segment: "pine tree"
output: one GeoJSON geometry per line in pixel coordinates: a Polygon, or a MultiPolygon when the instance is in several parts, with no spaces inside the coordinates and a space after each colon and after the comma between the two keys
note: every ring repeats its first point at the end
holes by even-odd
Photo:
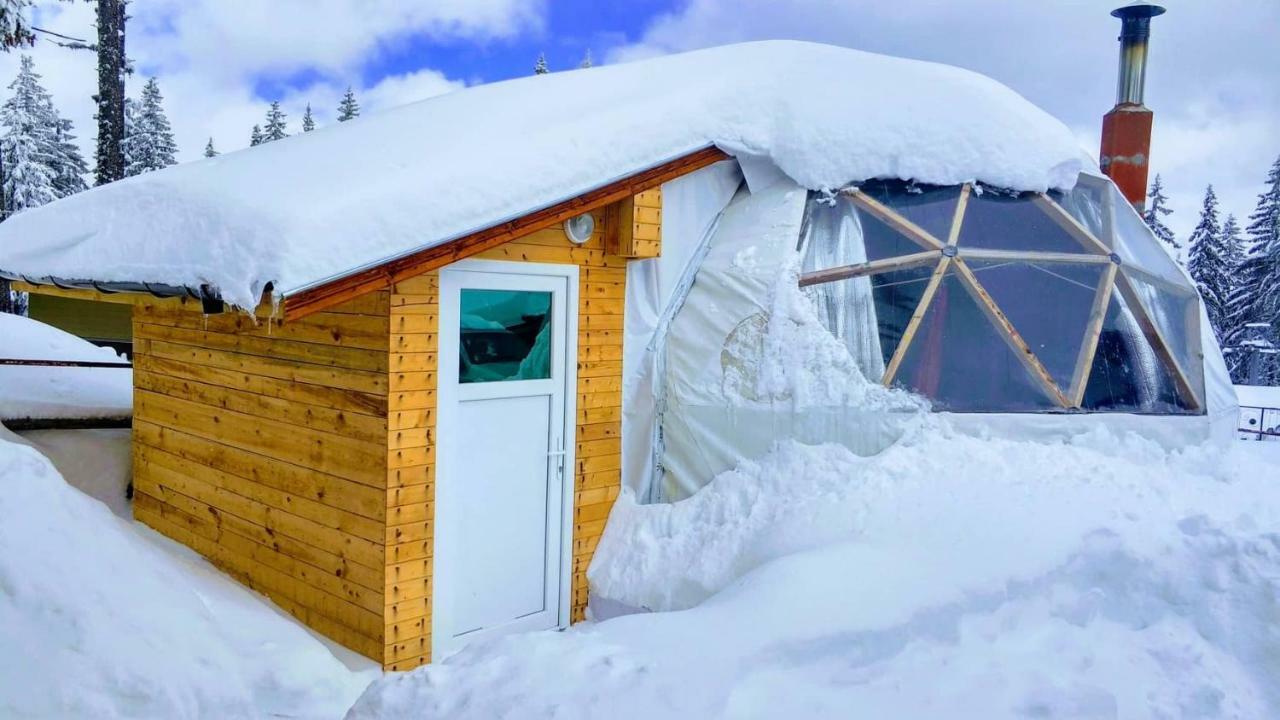
{"type": "Polygon", "coordinates": [[[176,164],[177,147],[171,127],[163,108],[163,100],[156,77],[148,79],[142,90],[140,102],[126,104],[126,134],[124,142],[124,153],[126,157],[126,175],[133,176],[167,167],[176,164]]]}
{"type": "Polygon", "coordinates": [[[354,119],[360,115],[360,108],[356,100],[353,91],[349,85],[339,104],[337,119],[340,122],[345,122],[354,119]]]}
{"type": "Polygon", "coordinates": [[[0,138],[0,150],[4,163],[3,193],[5,202],[4,217],[51,202],[59,197],[56,182],[55,120],[49,113],[51,107],[46,101],[47,94],[39,84],[40,76],[35,72],[32,58],[23,55],[18,75],[8,88],[14,92],[0,107],[0,124],[3,134],[0,138]]]}
{"type": "Polygon", "coordinates": [[[0,48],[7,50],[20,46],[29,46],[34,44],[35,38],[31,24],[26,15],[27,8],[34,4],[33,0],[3,0],[0,4],[0,48]]]}
{"type": "Polygon", "coordinates": [[[55,161],[53,167],[55,177],[54,185],[59,197],[65,197],[89,189],[85,177],[90,170],[75,141],[76,136],[72,134],[73,124],[70,120],[59,117],[51,105],[52,114],[55,119],[54,136],[55,161]]]}
{"type": "Polygon", "coordinates": [[[1212,186],[1208,185],[1203,203],[1199,221],[1188,242],[1188,261],[1187,268],[1200,293],[1211,324],[1220,339],[1226,326],[1227,304],[1231,293],[1233,270],[1228,253],[1222,244],[1223,235],[1219,212],[1218,200],[1212,186]]]}
{"type": "Polygon", "coordinates": [[[210,137],[204,150],[204,157],[209,158],[217,157],[220,153],[215,148],[211,137],[210,137]]]}
{"type": "MultiPolygon", "coordinates": [[[[53,112],[47,92],[41,87],[30,56],[22,56],[18,75],[9,87],[14,93],[0,108],[0,195],[3,199],[0,209],[0,220],[16,213],[59,198],[57,166],[59,162],[58,131],[61,123],[53,112]]],[[[25,296],[11,291],[7,281],[0,281],[0,312],[25,314],[25,296]]]]}
{"type": "Polygon", "coordinates": [[[1269,169],[1264,192],[1260,194],[1254,212],[1250,214],[1242,260],[1236,274],[1236,291],[1232,296],[1229,311],[1232,334],[1224,340],[1224,349],[1233,380],[1238,383],[1257,382],[1280,384],[1280,355],[1258,353],[1258,343],[1272,343],[1274,347],[1280,347],[1280,157],[1269,169]],[[1260,331],[1258,325],[1268,328],[1260,331]]]}
{"type": "Polygon", "coordinates": [[[590,68],[594,66],[591,50],[588,48],[585,52],[584,56],[580,64],[580,69],[586,69],[590,68]]]}
{"type": "Polygon", "coordinates": [[[548,64],[544,53],[539,53],[538,57],[535,63],[534,72],[535,75],[542,75],[547,74],[550,72],[548,64]]]}
{"type": "Polygon", "coordinates": [[[266,115],[266,123],[263,129],[262,138],[262,142],[267,142],[279,140],[288,137],[286,119],[286,114],[281,110],[279,101],[273,101],[270,106],[266,115]]]}
{"type": "Polygon", "coordinates": [[[310,104],[308,103],[305,109],[304,115],[302,119],[301,125],[303,132],[312,132],[315,128],[315,123],[310,104]]]}
{"type": "Polygon", "coordinates": [[[260,145],[263,141],[263,137],[261,127],[257,124],[255,124],[252,129],[251,134],[250,146],[255,146],[260,145]]]}
{"type": "Polygon", "coordinates": [[[1153,233],[1173,251],[1175,256],[1182,247],[1172,230],[1164,223],[1163,218],[1172,214],[1172,210],[1167,207],[1168,198],[1163,193],[1163,188],[1161,176],[1157,174],[1151,187],[1148,197],[1150,201],[1142,217],[1153,233]]]}

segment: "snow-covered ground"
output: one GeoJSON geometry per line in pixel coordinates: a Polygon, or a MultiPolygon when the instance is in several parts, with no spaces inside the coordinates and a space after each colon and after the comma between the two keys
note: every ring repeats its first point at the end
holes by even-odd
{"type": "Polygon", "coordinates": [[[338,718],[379,671],[374,663],[343,653],[344,665],[328,646],[267,601],[216,570],[188,550],[113,512],[128,514],[122,499],[128,471],[128,431],[50,431],[22,439],[0,428],[0,646],[0,718],[338,718]],[[46,458],[26,443],[31,442],[69,460],[68,479],[80,483],[84,493],[69,485],[46,458]],[[112,508],[89,496],[101,496],[112,508]]]}
{"type": "Polygon", "coordinates": [[[925,418],[912,436],[878,456],[862,459],[837,446],[781,445],[765,458],[722,475],[692,498],[671,506],[638,506],[625,501],[615,511],[591,572],[594,588],[614,599],[667,612],[626,616],[557,633],[519,635],[470,647],[437,665],[380,680],[367,691],[348,717],[765,718],[1280,718],[1280,449],[1256,442],[1169,452],[1151,442],[1099,431],[1064,444],[981,439],[949,432],[943,418],[925,418]]]}
{"type": "MultiPolygon", "coordinates": [[[[132,409],[132,377],[129,368],[34,367],[0,365],[0,420],[28,419],[130,417],[132,409]]],[[[0,358],[20,360],[86,361],[95,362],[125,362],[112,349],[96,346],[74,335],[25,317],[0,312],[0,358]]]]}

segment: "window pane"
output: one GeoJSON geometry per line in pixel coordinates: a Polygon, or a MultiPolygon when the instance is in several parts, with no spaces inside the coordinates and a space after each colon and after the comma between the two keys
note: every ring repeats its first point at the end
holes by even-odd
{"type": "Polygon", "coordinates": [[[1119,292],[1113,296],[1098,344],[1082,407],[1088,410],[1108,410],[1141,413],[1186,413],[1189,409],[1179,397],[1170,372],[1151,347],[1119,292]]]}
{"type": "Polygon", "coordinates": [[[934,271],[935,265],[931,265],[875,275],[871,279],[877,322],[877,328],[884,366],[888,364],[896,351],[934,271]]]}
{"type": "Polygon", "coordinates": [[[941,243],[946,243],[949,235],[961,186],[947,186],[913,185],[898,181],[877,181],[864,184],[860,189],[871,198],[891,208],[930,234],[941,243]]]}
{"type": "Polygon", "coordinates": [[[1065,194],[1055,189],[1048,194],[1071,215],[1105,245],[1111,246],[1105,215],[1106,211],[1106,195],[1109,191],[1110,183],[1104,180],[1081,173],[1078,183],[1071,192],[1065,194]]]}
{"type": "MultiPolygon", "coordinates": [[[[864,245],[866,261],[873,261],[917,253],[930,249],[922,244],[897,231],[871,213],[857,208],[853,201],[846,196],[841,196],[836,206],[826,212],[837,212],[853,221],[857,230],[861,235],[864,245]]],[[[811,217],[811,221],[825,213],[822,209],[828,207],[815,199],[814,206],[817,211],[811,217]]]]}
{"type": "Polygon", "coordinates": [[[1064,229],[1035,202],[1035,195],[1031,193],[1013,195],[987,190],[980,195],[975,192],[968,202],[958,242],[959,247],[1005,250],[1086,253],[1090,252],[1085,245],[1064,229]]]}
{"type": "Polygon", "coordinates": [[[911,343],[894,383],[931,398],[937,409],[966,412],[1001,412],[1046,411],[1059,408],[1035,382],[958,277],[950,271],[930,304],[928,311],[911,343]]]}
{"type": "Polygon", "coordinates": [[[466,383],[551,378],[551,320],[552,292],[463,289],[461,293],[459,359],[459,382],[466,383]]]}
{"type": "Polygon", "coordinates": [[[1063,391],[1069,389],[1084,338],[1095,295],[1106,266],[1056,263],[1008,262],[984,262],[966,261],[980,282],[1063,391]]]}
{"type": "Polygon", "coordinates": [[[1203,398],[1203,361],[1199,327],[1199,308],[1196,296],[1190,294],[1180,295],[1164,288],[1139,279],[1129,272],[1125,273],[1152,320],[1159,329],[1178,365],[1187,376],[1198,397],[1203,398]]]}

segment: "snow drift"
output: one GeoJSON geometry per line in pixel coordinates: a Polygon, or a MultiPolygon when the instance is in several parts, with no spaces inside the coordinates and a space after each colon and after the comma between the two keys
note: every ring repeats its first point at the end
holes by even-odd
{"type": "Polygon", "coordinates": [[[1012,91],[987,77],[961,69],[809,43],[775,41],[728,46],[622,65],[550,74],[471,88],[391,111],[219,157],[130,178],[16,215],[0,227],[0,270],[29,276],[216,286],[231,303],[253,308],[267,283],[286,296],[326,279],[519,216],[713,144],[758,166],[774,166],[803,186],[820,190],[880,176],[947,185],[974,180],[1021,190],[1070,188],[1082,166],[1081,152],[1071,130],[1012,91]]]}
{"type": "Polygon", "coordinates": [[[1274,469],[1280,454],[1259,455],[1259,443],[1169,451],[1145,439],[1099,430],[1064,443],[1017,442],[955,435],[935,416],[898,444],[876,457],[861,458],[838,446],[781,445],[769,456],[722,475],[689,499],[672,505],[639,506],[624,499],[614,514],[591,571],[593,584],[620,599],[668,612],[628,616],[555,633],[521,635],[472,646],[442,663],[374,683],[347,717],[608,717],[1185,718],[1263,718],[1280,713],[1280,508],[1275,501],[1274,469]]]}
{"type": "Polygon", "coordinates": [[[320,717],[339,713],[367,682],[367,677],[352,673],[301,627],[268,608],[264,602],[194,557],[185,559],[164,551],[167,541],[117,517],[107,507],[68,486],[45,458],[0,428],[0,476],[5,482],[0,498],[0,716],[7,718],[257,718],[267,716],[320,717]]]}

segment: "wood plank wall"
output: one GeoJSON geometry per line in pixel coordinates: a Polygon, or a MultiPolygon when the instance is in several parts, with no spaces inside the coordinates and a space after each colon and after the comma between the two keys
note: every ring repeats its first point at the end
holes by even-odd
{"type": "MultiPolygon", "coordinates": [[[[137,305],[132,318],[135,342],[134,513],[141,522],[194,549],[313,628],[396,671],[430,662],[438,303],[438,272],[433,271],[296,321],[259,321],[234,313],[206,317],[192,309],[162,303],[137,305]]],[[[559,227],[542,230],[476,256],[485,259],[580,265],[577,409],[571,618],[583,620],[588,595],[586,571],[620,489],[622,340],[626,258],[605,252],[602,215],[597,215],[597,232],[584,246],[571,245],[559,227]]]]}
{"type": "Polygon", "coordinates": [[[264,594],[310,627],[373,659],[383,659],[386,580],[389,355],[389,292],[377,292],[287,325],[231,313],[212,316],[162,303],[135,306],[133,318],[135,344],[134,513],[138,520],[203,554],[217,566],[264,594]]]}

